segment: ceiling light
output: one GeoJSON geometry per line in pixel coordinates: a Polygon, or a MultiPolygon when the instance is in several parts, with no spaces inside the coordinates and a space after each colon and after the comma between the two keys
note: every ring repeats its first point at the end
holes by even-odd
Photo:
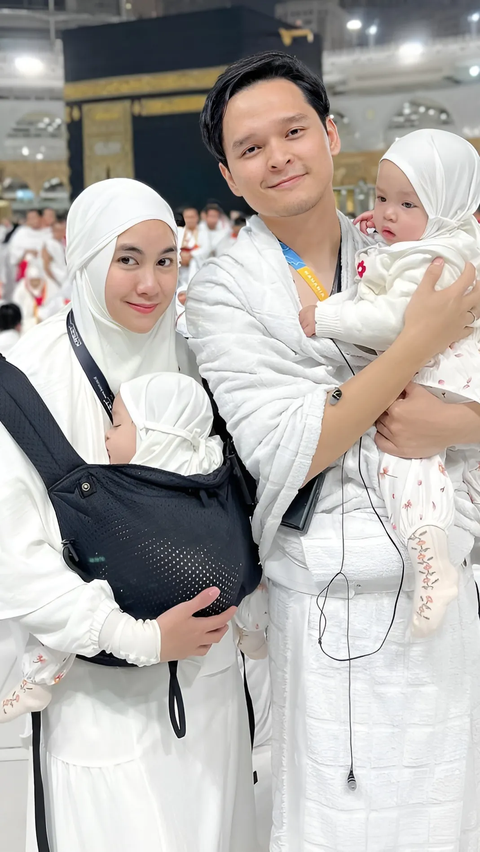
{"type": "Polygon", "coordinates": [[[28,156],[29,154],[29,148],[25,146],[23,148],[22,146],[21,152],[23,156],[28,156]]]}
{"type": "Polygon", "coordinates": [[[42,73],[44,69],[44,63],[38,58],[31,56],[20,56],[15,59],[15,68],[21,73],[27,76],[33,76],[42,73]]]}
{"type": "Polygon", "coordinates": [[[423,44],[419,42],[407,42],[402,45],[399,49],[399,54],[404,58],[410,59],[418,57],[423,52],[424,48],[423,44]]]}
{"type": "Polygon", "coordinates": [[[378,26],[376,25],[371,25],[366,31],[367,35],[376,35],[378,31],[378,26]]]}
{"type": "Polygon", "coordinates": [[[476,77],[480,74],[480,66],[476,65],[474,65],[469,68],[469,72],[470,76],[475,78],[476,77]]]}
{"type": "Polygon", "coordinates": [[[480,12],[475,12],[470,15],[469,14],[468,20],[474,23],[478,23],[480,20],[480,12]]]}
{"type": "Polygon", "coordinates": [[[425,113],[426,109],[426,106],[424,105],[420,105],[418,108],[418,112],[422,114],[425,113]]]}
{"type": "Polygon", "coordinates": [[[42,160],[44,158],[44,154],[40,152],[36,154],[36,159],[38,160],[42,160]]]}
{"type": "Polygon", "coordinates": [[[433,108],[429,108],[428,111],[428,115],[433,116],[435,115],[436,110],[433,108]]]}
{"type": "Polygon", "coordinates": [[[360,20],[356,19],[352,19],[347,22],[346,26],[348,30],[352,31],[356,31],[361,29],[362,27],[362,23],[360,20]]]}

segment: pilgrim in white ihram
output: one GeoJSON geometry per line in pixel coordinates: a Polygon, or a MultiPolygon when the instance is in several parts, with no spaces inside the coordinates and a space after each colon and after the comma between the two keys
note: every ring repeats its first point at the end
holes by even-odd
{"type": "MultiPolygon", "coordinates": [[[[47,825],[52,852],[127,852],[143,848],[196,852],[239,852],[255,848],[254,808],[247,717],[232,631],[204,657],[179,662],[179,678],[187,711],[188,735],[180,741],[175,737],[168,715],[168,665],[159,663],[161,640],[157,622],[137,622],[119,610],[106,581],[84,582],[63,563],[58,523],[41,479],[7,432],[0,426],[0,452],[2,459],[0,554],[0,618],[11,619],[45,645],[67,654],[96,655],[102,648],[141,666],[114,669],[75,659],[68,675],[55,686],[50,704],[43,712],[42,771],[46,797],[47,825]]],[[[149,333],[132,333],[112,320],[105,306],[105,283],[119,235],[138,223],[153,219],[166,223],[176,239],[176,225],[170,207],[150,188],[128,179],[113,179],[87,188],[71,206],[67,234],[69,276],[73,282],[72,304],[79,333],[116,395],[121,385],[145,373],[189,371],[189,361],[182,339],[174,333],[174,305],[170,305],[149,333]]],[[[16,348],[14,363],[27,374],[74,448],[89,463],[108,464],[104,433],[110,423],[77,360],[66,333],[66,309],[34,329],[16,348]]],[[[28,850],[36,850],[36,841],[30,831],[28,850]]]]}
{"type": "MultiPolygon", "coordinates": [[[[401,331],[406,307],[428,266],[437,256],[445,259],[445,265],[436,289],[443,289],[455,282],[469,260],[480,271],[480,229],[473,214],[480,204],[480,157],[471,144],[457,135],[441,130],[418,130],[396,141],[382,158],[378,179],[377,200],[373,218],[379,232],[383,222],[387,236],[393,228],[388,244],[382,243],[357,253],[356,264],[358,289],[355,299],[346,301],[343,294],[334,296],[312,308],[302,309],[300,317],[314,313],[316,334],[380,350],[387,348],[401,331]],[[416,219],[412,229],[412,214],[416,219]]],[[[422,637],[439,627],[448,605],[458,592],[458,572],[449,559],[447,534],[454,523],[455,509],[453,485],[445,469],[445,454],[427,459],[401,459],[384,453],[380,460],[380,486],[392,525],[408,548],[416,577],[411,634],[422,637]]],[[[472,335],[450,347],[416,374],[415,380],[443,399],[452,402],[480,402],[480,324],[472,313],[472,335]]],[[[453,455],[463,470],[463,478],[473,505],[480,512],[480,452],[477,445],[458,449],[453,455]]]]}
{"type": "MultiPolygon", "coordinates": [[[[186,309],[189,340],[241,456],[258,483],[258,502],[253,525],[269,587],[269,651],[271,660],[273,716],[272,754],[274,783],[271,852],[440,852],[479,852],[480,835],[480,634],[475,587],[469,557],[478,528],[459,468],[447,453],[446,468],[455,486],[455,525],[448,536],[453,566],[461,566],[458,597],[449,605],[441,628],[422,642],[405,641],[411,617],[413,574],[407,570],[394,617],[394,602],[402,580],[402,558],[408,564],[406,550],[397,551],[384,531],[389,520],[378,482],[379,455],[372,430],[363,436],[361,454],[358,442],[328,470],[309,530],[305,535],[280,526],[282,517],[305,480],[321,433],[323,412],[328,393],[352,376],[342,354],[356,371],[365,363],[366,353],[347,343],[338,348],[332,340],[306,337],[297,317],[301,306],[293,277],[277,240],[260,218],[253,216],[229,253],[208,262],[190,284],[186,309]],[[357,791],[349,790],[346,779],[351,766],[348,663],[332,661],[319,647],[319,606],[324,602],[328,625],[323,638],[323,649],[333,657],[346,658],[347,615],[349,619],[351,657],[376,652],[394,620],[387,640],[379,652],[352,663],[351,726],[357,791]],[[344,582],[333,583],[327,600],[318,597],[342,566],[350,587],[348,601],[344,582]]],[[[341,215],[341,287],[354,297],[355,253],[370,243],[341,215]]]]}

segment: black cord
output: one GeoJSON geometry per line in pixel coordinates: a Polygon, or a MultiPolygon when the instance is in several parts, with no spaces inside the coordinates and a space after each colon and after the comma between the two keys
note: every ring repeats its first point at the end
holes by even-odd
{"type": "MultiPolygon", "coordinates": [[[[350,635],[350,584],[348,578],[344,572],[345,556],[345,512],[344,489],[344,472],[346,452],[343,456],[341,466],[341,527],[342,545],[341,562],[339,570],[317,596],[316,603],[320,613],[319,620],[319,633],[318,644],[323,654],[335,662],[348,662],[348,708],[349,726],[350,768],[347,778],[348,789],[356,790],[357,784],[354,771],[353,735],[352,712],[352,664],[354,660],[365,659],[378,653],[384,646],[395,622],[400,596],[403,586],[405,574],[405,562],[402,552],[386,524],[374,505],[370,492],[362,471],[361,463],[363,436],[359,438],[358,469],[359,475],[374,514],[383,527],[384,531],[400,557],[402,565],[401,577],[394,604],[391,620],[387,630],[379,646],[373,651],[355,656],[351,656],[350,635]],[[328,625],[325,608],[332,583],[341,577],[345,580],[347,593],[347,627],[346,631],[347,657],[336,657],[328,653],[323,646],[323,639],[328,625]],[[324,596],[323,605],[318,601],[324,596]]],[[[355,372],[335,340],[332,340],[353,376],[355,372]]]]}

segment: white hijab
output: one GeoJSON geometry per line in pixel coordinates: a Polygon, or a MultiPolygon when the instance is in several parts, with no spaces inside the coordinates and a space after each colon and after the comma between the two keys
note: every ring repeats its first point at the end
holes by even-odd
{"type": "Polygon", "coordinates": [[[428,216],[428,221],[422,239],[449,236],[459,229],[477,235],[478,226],[473,214],[480,204],[480,157],[474,147],[465,139],[453,133],[435,129],[421,129],[413,132],[395,141],[382,158],[391,161],[401,169],[412,185],[428,216]]]}
{"type": "MultiPolygon", "coordinates": [[[[165,221],[176,237],[176,226],[171,209],[154,190],[137,181],[126,179],[112,179],[97,183],[85,189],[72,205],[67,222],[67,252],[69,279],[73,284],[72,304],[78,328],[87,347],[116,394],[121,382],[152,371],[178,371],[177,352],[185,372],[190,373],[193,368],[183,350],[184,342],[174,331],[174,305],[170,307],[149,334],[141,335],[127,331],[112,320],[106,310],[104,294],[106,278],[117,236],[139,222],[150,219],[165,221]]],[[[26,373],[42,397],[70,442],[87,463],[108,463],[104,437],[109,421],[75,356],[66,332],[66,315],[72,306],[68,305],[57,314],[36,327],[22,338],[9,359],[26,373]]]]}
{"type": "Polygon", "coordinates": [[[178,370],[175,347],[174,314],[175,309],[173,302],[149,334],[140,334],[129,331],[117,324],[107,312],[105,301],[105,283],[118,236],[131,227],[145,220],[160,220],[169,226],[177,243],[177,228],[172,209],[151,187],[130,179],[118,178],[97,183],[85,189],[72,205],[67,220],[66,248],[67,277],[72,283],[72,307],[78,329],[90,353],[106,377],[114,394],[118,392],[120,383],[148,371],[178,370]]]}
{"type": "Polygon", "coordinates": [[[132,460],[133,464],[145,465],[186,475],[210,473],[222,465],[223,458],[223,447],[221,439],[215,436],[209,437],[213,423],[212,409],[208,396],[200,384],[190,377],[172,373],[158,373],[142,376],[120,385],[120,395],[137,429],[137,451],[132,460]]]}

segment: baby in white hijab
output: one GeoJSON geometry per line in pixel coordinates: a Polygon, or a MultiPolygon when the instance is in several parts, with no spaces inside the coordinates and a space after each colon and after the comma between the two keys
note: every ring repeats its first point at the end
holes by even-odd
{"type": "MultiPolygon", "coordinates": [[[[480,158],[473,146],[460,136],[441,130],[420,130],[396,140],[381,160],[377,180],[375,209],[361,218],[380,235],[377,244],[359,252],[356,259],[358,289],[353,299],[350,291],[335,295],[316,305],[301,309],[299,320],[307,336],[329,337],[383,352],[402,330],[406,306],[430,263],[439,257],[444,259],[444,268],[436,289],[446,288],[458,278],[468,261],[473,262],[480,277],[480,227],[473,215],[480,203],[480,158]]],[[[458,594],[458,576],[448,551],[448,531],[454,522],[455,506],[453,485],[445,470],[445,457],[405,460],[384,454],[381,458],[379,476],[381,492],[393,527],[407,546],[415,575],[412,632],[414,636],[426,636],[440,625],[448,605],[458,594]]],[[[470,337],[451,346],[416,375],[414,380],[448,402],[480,402],[480,323],[472,313],[472,333],[470,337]]],[[[472,521],[480,522],[480,448],[468,447],[456,451],[463,466],[463,479],[472,503],[472,521]]]]}
{"type": "MultiPolygon", "coordinates": [[[[106,435],[105,443],[111,464],[133,464],[144,465],[184,475],[209,474],[223,464],[223,441],[217,436],[211,436],[213,421],[212,408],[207,394],[200,384],[189,376],[171,372],[164,372],[140,376],[122,384],[113,404],[113,425],[106,435]]],[[[1,703],[0,722],[6,722],[22,714],[44,709],[51,700],[51,688],[65,676],[73,662],[75,655],[66,655],[37,643],[31,636],[23,661],[23,680],[1,703]]]]}

